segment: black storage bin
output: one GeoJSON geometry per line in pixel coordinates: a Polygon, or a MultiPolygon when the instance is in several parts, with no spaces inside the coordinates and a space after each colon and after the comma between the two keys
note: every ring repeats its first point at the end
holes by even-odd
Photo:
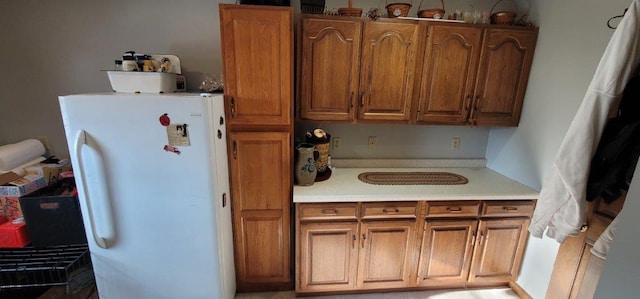
{"type": "Polygon", "coordinates": [[[73,178],[65,178],[50,186],[46,187],[20,198],[20,204],[27,227],[27,231],[32,243],[32,247],[45,247],[61,245],[66,245],[87,244],[87,242],[80,208],[77,196],[74,194],[75,188],[75,183],[73,178]]]}

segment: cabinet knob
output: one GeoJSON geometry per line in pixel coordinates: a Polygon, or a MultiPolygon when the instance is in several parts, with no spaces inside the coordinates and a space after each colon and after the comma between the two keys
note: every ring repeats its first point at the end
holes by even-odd
{"type": "Polygon", "coordinates": [[[366,233],[365,235],[363,232],[362,237],[361,247],[364,248],[365,244],[366,237],[366,233]]]}
{"type": "Polygon", "coordinates": [[[231,97],[230,100],[230,106],[231,116],[232,118],[235,117],[236,112],[235,101],[234,97],[231,97]]]}
{"type": "Polygon", "coordinates": [[[504,212],[518,212],[518,208],[516,207],[512,207],[504,206],[503,209],[504,212]]]}
{"type": "Polygon", "coordinates": [[[233,144],[233,158],[236,159],[237,159],[237,143],[234,139],[233,144]]]}
{"type": "Polygon", "coordinates": [[[353,108],[354,106],[354,97],[355,93],[353,92],[351,92],[350,95],[350,108],[353,108]]]}

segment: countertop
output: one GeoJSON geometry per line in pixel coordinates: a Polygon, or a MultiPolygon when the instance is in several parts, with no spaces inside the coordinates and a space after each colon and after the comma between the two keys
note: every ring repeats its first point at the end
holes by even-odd
{"type": "Polygon", "coordinates": [[[486,167],[483,159],[469,160],[403,160],[381,161],[363,160],[335,161],[331,176],[327,181],[317,182],[310,186],[294,186],[293,199],[295,203],[388,201],[450,200],[526,200],[537,199],[539,192],[527,186],[500,174],[486,167]],[[365,172],[449,172],[461,175],[468,179],[468,183],[459,185],[376,185],[364,183],[357,178],[359,174],[365,172]]]}

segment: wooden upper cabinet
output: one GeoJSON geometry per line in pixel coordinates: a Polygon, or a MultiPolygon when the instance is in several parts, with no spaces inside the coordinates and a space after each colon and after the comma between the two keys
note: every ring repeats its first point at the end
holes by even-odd
{"type": "Polygon", "coordinates": [[[299,118],[307,120],[362,122],[393,122],[427,124],[497,126],[514,126],[518,125],[537,38],[537,28],[501,26],[495,29],[490,26],[470,24],[443,24],[439,22],[424,22],[419,24],[411,20],[384,20],[372,21],[341,17],[315,16],[302,16],[300,61],[299,104],[299,118]]]}
{"type": "Polygon", "coordinates": [[[474,94],[474,87],[478,62],[481,48],[482,29],[474,27],[452,26],[444,26],[434,25],[428,27],[428,37],[424,57],[420,86],[419,106],[416,121],[425,123],[460,124],[466,124],[469,116],[471,101],[474,94]]]}
{"type": "Polygon", "coordinates": [[[474,109],[470,122],[475,125],[494,126],[517,126],[519,121],[532,61],[537,38],[537,30],[486,29],[483,44],[483,52],[480,62],[475,90],[474,109]]]}
{"type": "Polygon", "coordinates": [[[293,79],[293,35],[292,8],[221,4],[220,9],[222,52],[224,68],[226,112],[229,126],[244,125],[292,125],[293,79]]]}
{"type": "Polygon", "coordinates": [[[301,37],[302,49],[301,54],[300,115],[301,119],[326,120],[338,120],[353,121],[355,117],[355,106],[357,98],[360,66],[360,49],[362,25],[361,21],[318,19],[303,18],[302,23],[302,30],[301,37]]]}
{"type": "Polygon", "coordinates": [[[409,121],[413,93],[414,77],[418,44],[419,25],[414,23],[386,23],[378,21],[365,23],[363,37],[360,82],[360,96],[359,119],[366,120],[386,120],[409,121]]]}

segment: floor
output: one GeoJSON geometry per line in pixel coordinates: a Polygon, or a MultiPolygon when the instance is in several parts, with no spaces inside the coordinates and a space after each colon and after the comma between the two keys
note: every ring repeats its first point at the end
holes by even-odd
{"type": "MultiPolygon", "coordinates": [[[[498,288],[496,289],[462,290],[440,290],[426,291],[404,292],[383,293],[361,294],[336,295],[301,297],[308,299],[519,299],[520,297],[509,288],[498,288]]],[[[296,298],[295,293],[291,291],[289,292],[246,293],[241,293],[236,295],[235,299],[289,299],[296,298]]]]}

